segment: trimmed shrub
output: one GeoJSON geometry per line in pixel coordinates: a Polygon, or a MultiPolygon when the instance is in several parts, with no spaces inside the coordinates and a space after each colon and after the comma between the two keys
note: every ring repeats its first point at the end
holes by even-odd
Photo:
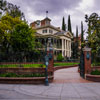
{"type": "Polygon", "coordinates": [[[94,71],[93,72],[92,70],[91,75],[100,75],[100,71],[96,70],[94,71]]]}
{"type": "Polygon", "coordinates": [[[61,53],[59,55],[58,53],[57,60],[58,61],[63,61],[64,59],[64,58],[61,53]]]}

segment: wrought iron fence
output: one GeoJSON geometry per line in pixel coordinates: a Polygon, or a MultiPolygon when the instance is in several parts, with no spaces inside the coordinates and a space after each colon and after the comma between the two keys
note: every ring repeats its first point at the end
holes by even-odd
{"type": "Polygon", "coordinates": [[[7,53],[2,51],[1,53],[0,51],[0,62],[44,62],[44,58],[45,52],[41,51],[42,52],[33,52],[35,51],[27,52],[11,52],[7,53]]]}

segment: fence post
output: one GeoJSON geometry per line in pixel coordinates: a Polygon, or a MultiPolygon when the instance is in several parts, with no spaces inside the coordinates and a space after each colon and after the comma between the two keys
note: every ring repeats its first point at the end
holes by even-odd
{"type": "Polygon", "coordinates": [[[84,64],[85,74],[89,74],[91,71],[91,48],[85,47],[83,48],[84,58],[84,64]]]}

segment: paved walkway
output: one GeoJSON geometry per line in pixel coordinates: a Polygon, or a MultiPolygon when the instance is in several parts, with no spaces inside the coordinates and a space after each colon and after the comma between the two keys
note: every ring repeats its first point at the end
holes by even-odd
{"type": "Polygon", "coordinates": [[[70,69],[60,70],[55,72],[55,80],[53,84],[52,82],[49,86],[39,85],[12,85],[0,84],[0,100],[100,100],[100,83],[89,82],[87,81],[83,81],[83,79],[81,79],[76,71],[77,71],[77,68],[68,68],[70,69]],[[72,81],[74,80],[82,80],[80,81],[72,81]],[[60,72],[61,72],[63,71],[65,72],[61,74],[60,72]],[[66,74],[64,73],[69,72],[69,73],[66,74]],[[69,75],[69,77],[67,76],[65,75],[69,75]],[[70,81],[67,81],[68,79],[70,81]],[[64,81],[65,79],[66,81],[64,81]],[[62,76],[59,76],[60,75],[62,76]]]}
{"type": "Polygon", "coordinates": [[[84,80],[83,78],[81,78],[78,72],[78,68],[76,67],[72,68],[58,70],[55,72],[54,77],[55,78],[54,83],[86,83],[91,81],[84,80]]]}

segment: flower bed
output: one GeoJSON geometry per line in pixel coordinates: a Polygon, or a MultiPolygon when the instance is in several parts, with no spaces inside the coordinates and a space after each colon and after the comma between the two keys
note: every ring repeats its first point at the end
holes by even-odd
{"type": "Polygon", "coordinates": [[[99,82],[100,82],[100,66],[93,66],[95,67],[91,67],[91,73],[90,74],[86,74],[86,79],[90,81],[99,82]]]}
{"type": "Polygon", "coordinates": [[[100,82],[100,75],[96,75],[86,74],[86,80],[97,82],[100,82]]]}
{"type": "MultiPolygon", "coordinates": [[[[0,68],[0,73],[1,75],[5,75],[6,73],[15,73],[11,76],[13,77],[0,77],[0,83],[4,83],[19,84],[40,84],[45,82],[45,76],[44,78],[45,72],[45,68],[0,68]],[[38,73],[38,77],[34,77],[32,76],[37,75],[38,73]],[[22,77],[15,77],[18,75],[19,76],[24,76],[22,77]],[[32,77],[29,76],[29,77],[26,75],[31,75],[32,77]],[[43,77],[40,77],[41,76],[43,77]]],[[[53,80],[53,72],[48,69],[48,76],[49,82],[52,82],[53,80]]],[[[10,76],[9,74],[7,75],[10,76]]]]}

